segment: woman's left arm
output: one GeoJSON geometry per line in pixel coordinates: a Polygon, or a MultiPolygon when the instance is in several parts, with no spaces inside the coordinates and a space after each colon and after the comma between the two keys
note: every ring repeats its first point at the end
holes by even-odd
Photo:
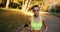
{"type": "Polygon", "coordinates": [[[45,31],[43,32],[47,32],[48,28],[46,24],[46,22],[45,18],[41,18],[43,19],[43,24],[45,28],[45,31]]]}

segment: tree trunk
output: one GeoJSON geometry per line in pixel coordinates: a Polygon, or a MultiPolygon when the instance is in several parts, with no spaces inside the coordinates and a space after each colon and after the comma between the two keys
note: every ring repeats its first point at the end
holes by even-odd
{"type": "Polygon", "coordinates": [[[9,5],[9,0],[7,0],[6,7],[7,9],[9,5]]]}
{"type": "Polygon", "coordinates": [[[26,0],[25,5],[22,6],[22,11],[26,11],[26,10],[28,7],[30,0],[26,0]]]}
{"type": "Polygon", "coordinates": [[[28,11],[30,4],[32,0],[30,0],[27,8],[26,7],[26,11],[28,11]]]}

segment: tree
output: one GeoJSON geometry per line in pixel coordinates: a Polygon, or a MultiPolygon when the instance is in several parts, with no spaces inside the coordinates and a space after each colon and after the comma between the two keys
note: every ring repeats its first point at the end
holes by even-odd
{"type": "Polygon", "coordinates": [[[26,11],[26,8],[27,10],[29,3],[30,5],[31,0],[26,0],[25,4],[22,6],[22,11],[26,11]]]}
{"type": "Polygon", "coordinates": [[[11,1],[7,0],[6,7],[7,9],[9,5],[9,2],[11,1]]]}

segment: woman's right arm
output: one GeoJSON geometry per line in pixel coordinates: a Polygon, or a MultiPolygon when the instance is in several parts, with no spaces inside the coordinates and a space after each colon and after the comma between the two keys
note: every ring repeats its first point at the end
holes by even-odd
{"type": "Polygon", "coordinates": [[[31,20],[32,19],[27,19],[27,21],[24,27],[26,28],[24,29],[31,31],[31,28],[29,27],[31,20]]]}

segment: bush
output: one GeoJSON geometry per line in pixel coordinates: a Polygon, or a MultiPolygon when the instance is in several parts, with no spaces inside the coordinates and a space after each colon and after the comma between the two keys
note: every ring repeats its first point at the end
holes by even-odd
{"type": "Polygon", "coordinates": [[[56,5],[57,6],[52,6],[51,8],[51,12],[53,12],[60,13],[60,6],[56,5]]]}
{"type": "Polygon", "coordinates": [[[10,2],[9,7],[13,8],[17,8],[17,6],[20,10],[22,8],[22,4],[14,3],[15,2],[10,2]]]}
{"type": "Polygon", "coordinates": [[[4,3],[2,3],[1,2],[0,7],[5,7],[6,5],[5,1],[4,3]]]}
{"type": "Polygon", "coordinates": [[[2,0],[2,4],[1,2],[0,7],[5,7],[6,5],[7,0],[2,0]]]}

